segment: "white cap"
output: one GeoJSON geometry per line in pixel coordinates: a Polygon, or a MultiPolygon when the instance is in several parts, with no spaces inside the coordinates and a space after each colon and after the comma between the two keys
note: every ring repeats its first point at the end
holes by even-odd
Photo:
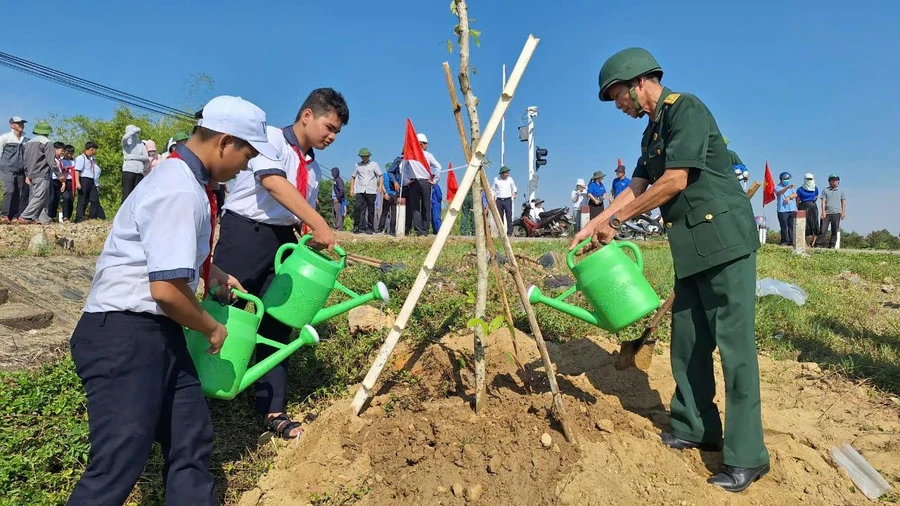
{"type": "Polygon", "coordinates": [[[417,136],[417,140],[420,142],[424,143],[428,143],[428,140],[425,134],[421,133],[418,133],[417,136]]]}
{"type": "Polygon", "coordinates": [[[10,118],[9,122],[10,124],[17,123],[26,123],[27,121],[18,116],[14,116],[10,118]]]}
{"type": "Polygon", "coordinates": [[[198,120],[197,125],[219,133],[227,134],[245,141],[255,148],[262,156],[271,160],[280,160],[280,153],[273,145],[269,144],[266,129],[266,115],[259,107],[238,97],[223,95],[214,98],[207,103],[202,110],[202,117],[198,120]]]}
{"type": "Polygon", "coordinates": [[[576,182],[576,186],[586,186],[583,178],[578,178],[576,182]]]}
{"type": "Polygon", "coordinates": [[[814,179],[814,177],[812,173],[806,173],[805,175],[805,179],[814,179]]]}

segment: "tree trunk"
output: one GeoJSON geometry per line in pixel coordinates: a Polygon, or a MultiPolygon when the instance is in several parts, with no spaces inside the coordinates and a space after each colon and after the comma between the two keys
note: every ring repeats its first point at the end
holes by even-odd
{"type": "MultiPolygon", "coordinates": [[[[478,100],[471,88],[469,76],[469,65],[470,35],[467,5],[465,0],[456,0],[457,15],[459,19],[458,40],[460,55],[460,65],[458,77],[469,119],[471,146],[476,145],[480,139],[480,125],[477,108],[478,100]]],[[[481,200],[482,185],[480,179],[476,179],[472,187],[477,265],[477,278],[475,312],[475,318],[485,319],[488,272],[486,242],[486,234],[483,218],[483,208],[481,200]]],[[[476,325],[474,331],[475,376],[476,380],[475,407],[476,413],[482,413],[485,390],[485,379],[486,373],[484,343],[485,336],[481,327],[476,325]]]]}

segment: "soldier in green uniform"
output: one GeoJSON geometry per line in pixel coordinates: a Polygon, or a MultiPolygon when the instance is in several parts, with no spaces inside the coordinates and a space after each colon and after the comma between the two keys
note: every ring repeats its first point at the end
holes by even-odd
{"type": "Polygon", "coordinates": [[[707,481],[733,492],[742,491],[769,471],[769,455],[763,441],[758,362],[754,327],[756,271],[756,252],[759,242],[751,205],[735,177],[723,137],[710,111],[696,96],[673,92],[659,83],[664,73],[652,55],[640,48],[628,48],[610,57],[600,69],[600,101],[614,101],[618,109],[633,118],[650,117],[641,142],[642,153],[629,185],[606,210],[574,237],[569,249],[591,236],[594,246],[610,243],[623,221],[660,206],[664,218],[674,264],[675,276],[671,355],[672,368],[677,387],[671,402],[671,433],[662,433],[662,443],[675,449],[723,450],[724,469],[707,481]],[[714,397],[713,350],[718,346],[721,357],[726,390],[724,431],[714,397]]]}
{"type": "MultiPolygon", "coordinates": [[[[730,149],[726,148],[735,175],[741,184],[744,191],[746,191],[749,178],[749,173],[739,155],[730,149]]],[[[729,139],[723,135],[723,139],[726,146],[729,144],[729,139]]]]}

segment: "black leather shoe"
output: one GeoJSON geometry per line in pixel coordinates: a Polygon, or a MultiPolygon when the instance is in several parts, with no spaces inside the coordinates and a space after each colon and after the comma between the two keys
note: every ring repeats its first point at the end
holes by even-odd
{"type": "Polygon", "coordinates": [[[766,464],[755,468],[743,468],[730,466],[726,465],[724,471],[711,477],[707,481],[708,483],[719,486],[730,492],[740,492],[748,488],[754,482],[758,480],[770,471],[770,465],[766,464]]]}
{"type": "Polygon", "coordinates": [[[663,432],[661,435],[662,443],[671,448],[679,450],[699,449],[702,451],[706,451],[717,452],[722,450],[722,442],[720,441],[716,443],[698,443],[685,440],[678,438],[671,433],[663,432]]]}

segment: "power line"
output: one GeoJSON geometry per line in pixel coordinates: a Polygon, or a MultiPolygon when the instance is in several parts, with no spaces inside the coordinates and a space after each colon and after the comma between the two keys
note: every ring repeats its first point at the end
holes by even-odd
{"type": "Polygon", "coordinates": [[[0,52],[0,65],[8,68],[100,97],[154,113],[178,119],[194,119],[193,114],[119,90],[48,67],[37,63],[2,52],[0,52]]]}

